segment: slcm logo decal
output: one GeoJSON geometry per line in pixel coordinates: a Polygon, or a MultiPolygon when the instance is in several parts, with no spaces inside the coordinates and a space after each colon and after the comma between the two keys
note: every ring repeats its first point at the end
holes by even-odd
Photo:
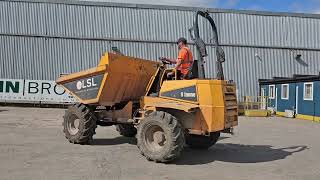
{"type": "Polygon", "coordinates": [[[181,92],[180,96],[181,94],[181,97],[194,98],[196,97],[196,94],[195,93],[181,92]]]}
{"type": "Polygon", "coordinates": [[[82,80],[77,82],[76,85],[77,90],[79,90],[83,89],[97,86],[97,85],[94,80],[94,78],[88,78],[90,79],[82,80]]]}

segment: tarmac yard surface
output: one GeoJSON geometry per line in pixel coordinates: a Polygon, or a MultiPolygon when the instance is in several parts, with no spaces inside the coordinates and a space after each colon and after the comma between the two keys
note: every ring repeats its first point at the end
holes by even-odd
{"type": "Polygon", "coordinates": [[[219,142],[208,150],[193,150],[186,147],[180,159],[168,164],[161,164],[147,161],[138,151],[135,138],[127,138],[120,136],[114,127],[98,127],[94,140],[93,145],[78,145],[70,144],[64,137],[61,124],[64,110],[58,109],[0,107],[0,180],[7,180],[58,180],[101,179],[108,180],[117,179],[126,180],[137,179],[141,180],[160,179],[170,179],[185,180],[189,179],[246,180],[320,180],[320,123],[300,120],[274,117],[268,118],[252,118],[240,117],[239,125],[236,129],[234,136],[223,134],[219,142]]]}

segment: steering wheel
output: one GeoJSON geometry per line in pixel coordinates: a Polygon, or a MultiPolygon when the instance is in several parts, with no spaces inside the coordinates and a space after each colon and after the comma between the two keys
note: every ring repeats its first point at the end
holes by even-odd
{"type": "Polygon", "coordinates": [[[170,64],[168,65],[172,64],[168,62],[163,60],[159,57],[159,59],[163,64],[164,65],[170,64]]]}

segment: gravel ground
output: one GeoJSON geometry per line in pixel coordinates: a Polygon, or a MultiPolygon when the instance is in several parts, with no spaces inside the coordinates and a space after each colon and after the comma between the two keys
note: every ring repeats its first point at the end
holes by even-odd
{"type": "Polygon", "coordinates": [[[0,107],[0,180],[7,180],[36,180],[41,179],[56,180],[102,179],[106,180],[117,179],[129,180],[134,179],[170,179],[184,180],[193,179],[246,180],[250,179],[259,180],[276,180],[280,179],[297,180],[320,180],[320,142],[320,124],[308,121],[275,117],[267,118],[254,118],[240,117],[240,125],[236,128],[235,135],[223,135],[218,143],[208,150],[203,151],[185,148],[181,158],[170,164],[159,164],[147,161],[138,151],[135,138],[127,138],[119,136],[114,127],[98,127],[94,140],[93,145],[77,145],[71,144],[63,137],[61,123],[64,110],[60,109],[51,109],[4,107],[0,107]]]}

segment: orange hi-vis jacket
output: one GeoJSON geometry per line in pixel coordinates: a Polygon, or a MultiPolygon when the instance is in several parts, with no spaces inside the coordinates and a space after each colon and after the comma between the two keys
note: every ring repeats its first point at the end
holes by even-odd
{"type": "Polygon", "coordinates": [[[181,61],[181,64],[179,68],[177,69],[181,71],[181,74],[186,75],[187,75],[189,70],[193,63],[193,55],[190,49],[188,48],[190,47],[184,47],[179,51],[178,60],[179,61],[181,61]]]}

